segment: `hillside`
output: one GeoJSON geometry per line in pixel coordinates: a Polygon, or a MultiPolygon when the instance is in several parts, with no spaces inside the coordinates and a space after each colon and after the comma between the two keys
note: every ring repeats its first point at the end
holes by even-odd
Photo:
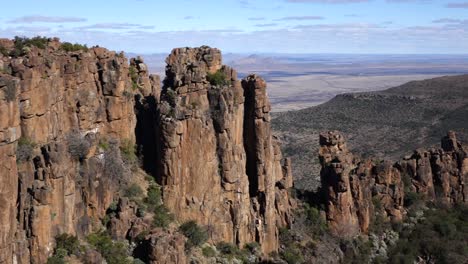
{"type": "Polygon", "coordinates": [[[460,140],[465,143],[468,139],[468,75],[461,75],[409,82],[403,85],[382,91],[339,95],[324,104],[297,111],[286,112],[275,115],[272,122],[273,128],[283,142],[283,153],[292,158],[296,187],[303,189],[309,189],[317,187],[319,180],[319,172],[320,166],[317,159],[318,143],[318,136],[320,132],[330,130],[339,130],[347,137],[351,150],[366,156],[373,156],[381,159],[386,158],[394,161],[418,148],[435,145],[448,130],[456,131],[460,140]]]}

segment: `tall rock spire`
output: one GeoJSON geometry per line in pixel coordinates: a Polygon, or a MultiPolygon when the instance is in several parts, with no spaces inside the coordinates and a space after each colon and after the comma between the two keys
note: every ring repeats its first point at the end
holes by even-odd
{"type": "Polygon", "coordinates": [[[199,48],[186,48],[174,49],[167,59],[166,76],[159,106],[160,118],[160,156],[161,168],[158,178],[163,187],[164,203],[181,220],[194,220],[209,227],[212,242],[226,241],[240,245],[255,241],[260,243],[265,253],[276,251],[278,247],[278,228],[289,224],[292,206],[287,189],[293,186],[289,162],[282,159],[279,147],[271,132],[269,111],[270,107],[266,93],[266,85],[264,80],[254,74],[239,82],[236,71],[222,64],[220,51],[204,46],[199,48]]]}

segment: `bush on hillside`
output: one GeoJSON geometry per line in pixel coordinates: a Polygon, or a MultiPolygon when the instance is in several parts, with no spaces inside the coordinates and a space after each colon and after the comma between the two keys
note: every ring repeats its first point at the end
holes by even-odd
{"type": "Polygon", "coordinates": [[[113,241],[109,235],[105,230],[100,232],[91,234],[87,237],[87,241],[103,256],[108,264],[130,264],[131,262],[128,257],[129,255],[129,250],[127,245],[122,242],[113,241]]]}
{"type": "Polygon", "coordinates": [[[195,221],[188,221],[183,224],[179,227],[179,231],[187,237],[188,239],[186,243],[186,248],[189,249],[193,247],[199,246],[206,242],[208,239],[208,234],[205,228],[200,227],[195,221]]]}

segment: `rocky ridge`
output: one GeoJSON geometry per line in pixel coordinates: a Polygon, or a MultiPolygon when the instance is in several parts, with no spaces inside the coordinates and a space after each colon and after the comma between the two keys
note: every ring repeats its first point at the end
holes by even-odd
{"type": "Polygon", "coordinates": [[[272,135],[270,125],[270,105],[266,92],[266,82],[256,75],[249,76],[240,82],[234,69],[222,65],[220,50],[205,47],[194,49],[186,48],[174,49],[167,59],[166,75],[159,108],[160,138],[160,168],[157,179],[163,187],[164,202],[175,214],[177,218],[185,220],[194,220],[209,227],[211,241],[228,241],[242,246],[246,243],[255,241],[261,244],[263,253],[275,251],[278,247],[278,228],[289,225],[294,204],[288,193],[288,189],[292,187],[292,178],[289,159],[283,161],[279,145],[272,135]],[[216,76],[222,76],[222,82],[216,82],[216,76]]]}
{"type": "MultiPolygon", "coordinates": [[[[101,138],[113,138],[117,141],[135,142],[134,128],[137,122],[134,111],[134,93],[152,94],[158,88],[158,83],[142,79],[138,91],[131,88],[133,82],[129,76],[130,65],[123,55],[97,47],[84,51],[67,52],[61,49],[61,43],[56,39],[49,39],[44,49],[33,46],[25,47],[21,56],[0,56],[2,74],[0,74],[0,156],[2,165],[0,171],[0,194],[2,217],[0,224],[0,263],[45,263],[53,250],[54,238],[58,234],[67,233],[83,237],[97,227],[95,223],[104,217],[107,209],[114,199],[125,176],[120,152],[114,148],[107,150],[98,147],[101,138]]],[[[14,48],[15,42],[2,39],[3,46],[14,48]]]]}
{"type": "Polygon", "coordinates": [[[384,221],[399,222],[403,219],[407,211],[404,204],[405,196],[416,195],[426,201],[437,201],[449,206],[457,204],[466,204],[468,200],[468,190],[466,186],[468,175],[468,157],[467,152],[457,140],[454,132],[450,132],[441,140],[441,148],[425,150],[420,149],[396,163],[366,159],[362,160],[348,150],[343,136],[335,131],[320,134],[320,146],[319,157],[322,168],[321,173],[322,193],[326,211],[326,218],[332,232],[338,236],[352,237],[361,233],[368,233],[371,222],[375,221],[375,217],[382,217],[384,221]]]}
{"type": "MultiPolygon", "coordinates": [[[[151,218],[138,216],[139,205],[133,201],[122,197],[122,189],[142,177],[127,155],[134,150],[121,151],[126,146],[136,145],[144,167],[160,183],[164,203],[179,221],[194,220],[208,228],[210,243],[225,241],[241,246],[250,242],[259,242],[264,254],[278,250],[279,228],[290,224],[295,203],[287,190],[292,187],[291,162],[282,158],[280,148],[270,129],[270,106],[266,92],[266,84],[260,77],[253,75],[242,81],[238,80],[234,70],[222,65],[220,51],[209,47],[174,49],[167,61],[167,76],[161,91],[158,76],[148,74],[147,68],[141,58],[127,59],[123,55],[98,47],[66,51],[58,39],[46,39],[42,47],[31,45],[18,48],[18,42],[2,39],[0,45],[11,55],[0,53],[0,186],[0,263],[45,263],[54,251],[54,238],[60,234],[67,233],[84,240],[88,234],[106,228],[114,239],[133,239],[145,233],[137,250],[145,249],[149,263],[188,263],[184,246],[186,238],[172,229],[151,228],[151,218]],[[222,76],[222,83],[215,83],[216,76],[222,76]],[[110,220],[107,212],[114,207],[110,220]]],[[[103,260],[94,252],[86,252],[89,260],[103,260]]]]}

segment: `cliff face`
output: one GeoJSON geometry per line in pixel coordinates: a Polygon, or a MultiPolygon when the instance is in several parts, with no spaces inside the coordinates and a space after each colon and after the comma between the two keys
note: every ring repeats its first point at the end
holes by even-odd
{"type": "MultiPolygon", "coordinates": [[[[148,74],[146,66],[141,58],[128,60],[122,55],[99,47],[65,52],[57,39],[49,39],[44,47],[28,46],[12,57],[0,55],[0,263],[45,263],[54,250],[56,235],[67,233],[81,238],[104,227],[102,223],[111,204],[116,202],[117,208],[105,226],[113,237],[119,239],[134,238],[143,231],[147,234],[139,248],[152,263],[187,263],[184,251],[185,237],[173,230],[151,229],[151,218],[138,216],[138,205],[121,195],[123,188],[133,181],[137,173],[129,170],[128,161],[119,147],[136,144],[145,169],[156,177],[162,188],[164,203],[180,222],[192,220],[208,227],[210,240],[214,242],[227,241],[241,246],[248,242],[260,242],[264,254],[278,250],[278,228],[290,224],[294,200],[289,197],[288,189],[292,187],[291,162],[282,158],[279,146],[270,129],[270,108],[264,80],[254,74],[239,82],[235,70],[222,65],[220,50],[205,47],[190,49],[175,49],[167,59],[167,74],[162,92],[159,86],[160,78],[148,74]]],[[[0,45],[12,53],[18,44],[8,40],[0,40],[0,45]]]]}
{"type": "Polygon", "coordinates": [[[319,156],[322,167],[321,173],[322,187],[326,209],[327,220],[333,233],[342,236],[353,236],[362,232],[367,234],[371,222],[376,215],[383,217],[386,221],[400,221],[406,213],[404,206],[405,193],[419,194],[422,199],[430,201],[438,200],[448,205],[468,202],[468,191],[465,185],[468,178],[468,172],[467,168],[468,158],[467,152],[457,140],[454,132],[449,132],[447,136],[443,138],[440,149],[418,150],[413,154],[394,164],[387,162],[377,162],[370,160],[361,160],[348,151],[343,136],[334,131],[320,134],[320,147],[319,156]]]}
{"type": "Polygon", "coordinates": [[[234,69],[222,65],[220,50],[204,47],[193,49],[185,48],[173,50],[167,60],[166,74],[159,107],[159,122],[160,169],[157,177],[163,188],[164,203],[180,220],[193,220],[208,226],[210,238],[213,242],[224,241],[235,243],[241,246],[246,243],[256,241],[260,243],[265,254],[278,249],[278,228],[290,222],[292,203],[287,190],[293,186],[289,160],[282,160],[278,144],[272,136],[270,126],[270,106],[266,93],[266,84],[260,77],[252,75],[240,82],[234,69]]]}
{"type": "MultiPolygon", "coordinates": [[[[109,138],[131,142],[135,141],[134,129],[136,124],[133,96],[138,92],[132,89],[133,82],[127,60],[123,55],[100,48],[93,48],[86,51],[69,52],[61,51],[59,40],[51,40],[44,49],[29,46],[25,55],[13,58],[0,55],[1,66],[0,84],[0,169],[0,263],[45,263],[52,252],[55,235],[67,233],[82,237],[91,231],[105,214],[117,191],[123,172],[119,172],[122,160],[118,149],[105,151],[97,146],[101,138],[109,138]]],[[[149,93],[157,87],[147,79],[137,80],[141,93],[149,93]]],[[[3,46],[14,47],[13,42],[2,39],[3,46]]]]}

